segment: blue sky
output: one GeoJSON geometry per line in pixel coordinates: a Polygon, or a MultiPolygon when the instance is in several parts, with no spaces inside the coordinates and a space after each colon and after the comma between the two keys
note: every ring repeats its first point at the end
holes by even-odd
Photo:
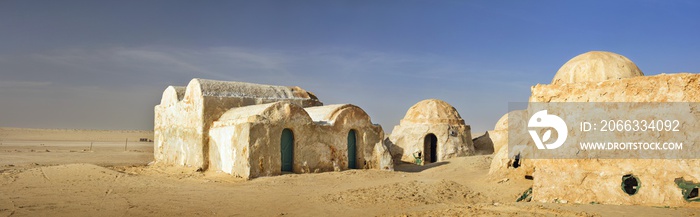
{"type": "Polygon", "coordinates": [[[605,50],[621,54],[633,60],[646,75],[681,72],[697,72],[700,67],[700,3],[693,1],[19,1],[0,1],[0,126],[11,127],[119,129],[153,129],[153,109],[167,85],[185,85],[194,77],[302,87],[313,92],[326,104],[351,103],[363,108],[389,133],[412,104],[427,98],[439,98],[455,106],[476,135],[493,128],[494,123],[508,110],[508,102],[528,101],[531,85],[548,83],[561,65],[574,56],[592,50],[605,50]]]}

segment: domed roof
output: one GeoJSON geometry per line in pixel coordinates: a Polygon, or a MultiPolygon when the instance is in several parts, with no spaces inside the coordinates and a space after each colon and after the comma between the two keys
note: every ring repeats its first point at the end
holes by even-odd
{"type": "Polygon", "coordinates": [[[449,104],[441,100],[435,99],[428,99],[419,102],[412,106],[407,112],[402,122],[421,123],[437,123],[460,124],[464,124],[464,121],[459,114],[455,108],[449,104]]]}
{"type": "Polygon", "coordinates": [[[552,80],[552,84],[587,82],[596,82],[608,80],[614,80],[639,76],[643,76],[642,71],[629,59],[619,54],[603,51],[591,51],[579,55],[571,59],[560,68],[552,80]]]}
{"type": "Polygon", "coordinates": [[[511,126],[522,129],[527,126],[526,120],[528,116],[527,111],[528,110],[514,110],[507,113],[500,118],[496,124],[494,128],[494,130],[508,130],[510,125],[511,126]],[[517,121],[517,123],[509,123],[509,120],[517,121]]]}

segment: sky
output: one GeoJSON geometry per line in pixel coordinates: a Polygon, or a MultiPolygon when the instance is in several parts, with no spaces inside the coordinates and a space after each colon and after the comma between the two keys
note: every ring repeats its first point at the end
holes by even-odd
{"type": "Polygon", "coordinates": [[[360,106],[389,134],[410,106],[424,99],[437,98],[454,105],[476,136],[493,128],[498,119],[507,112],[509,102],[527,102],[533,85],[549,83],[559,67],[572,57],[593,50],[611,51],[629,57],[647,76],[661,73],[698,72],[700,68],[700,5],[697,1],[493,1],[388,1],[135,1],[60,1],[2,0],[0,4],[0,127],[93,129],[153,129],[153,107],[159,103],[163,91],[168,85],[185,86],[193,77],[301,87],[316,94],[326,104],[350,103],[360,106]]]}

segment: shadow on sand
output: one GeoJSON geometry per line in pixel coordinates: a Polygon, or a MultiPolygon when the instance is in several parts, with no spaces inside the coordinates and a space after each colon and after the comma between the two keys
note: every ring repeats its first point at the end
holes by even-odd
{"type": "Polygon", "coordinates": [[[450,162],[435,162],[437,163],[431,163],[426,165],[422,165],[424,166],[407,163],[402,163],[398,165],[395,165],[394,169],[395,171],[408,172],[414,173],[417,172],[421,172],[428,169],[448,164],[450,162]]]}

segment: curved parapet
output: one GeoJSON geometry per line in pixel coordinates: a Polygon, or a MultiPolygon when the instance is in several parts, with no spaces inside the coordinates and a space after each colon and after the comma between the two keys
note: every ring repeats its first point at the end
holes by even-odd
{"type": "Polygon", "coordinates": [[[162,96],[160,105],[171,105],[176,103],[182,100],[184,97],[186,91],[186,87],[180,86],[168,86],[163,93],[162,96]]]}
{"type": "Polygon", "coordinates": [[[343,122],[354,122],[362,120],[371,123],[370,117],[364,110],[357,106],[350,104],[336,104],[332,105],[312,107],[305,108],[305,109],[315,123],[322,123],[333,124],[338,121],[343,122]]]}
{"type": "Polygon", "coordinates": [[[191,102],[200,99],[202,99],[203,95],[202,90],[203,89],[199,79],[193,79],[187,84],[186,89],[185,95],[183,100],[191,102]]]}

